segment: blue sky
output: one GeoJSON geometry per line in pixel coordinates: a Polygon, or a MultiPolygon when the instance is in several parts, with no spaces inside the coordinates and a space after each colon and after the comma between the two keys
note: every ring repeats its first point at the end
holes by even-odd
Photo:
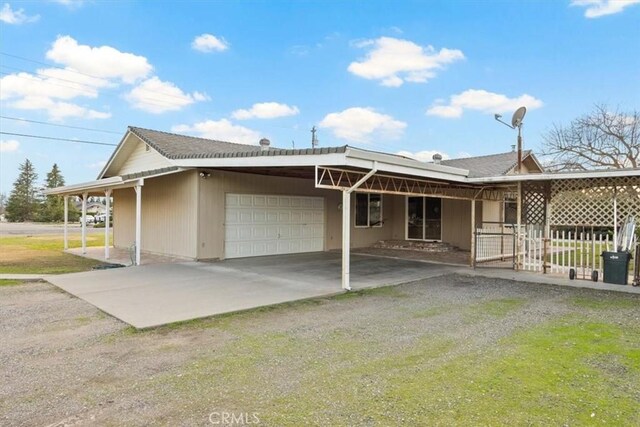
{"type": "MultiPolygon", "coordinates": [[[[451,157],[508,151],[517,134],[493,120],[493,113],[502,113],[507,120],[520,104],[529,107],[523,130],[526,148],[539,149],[543,132],[554,123],[566,123],[601,103],[624,110],[637,109],[640,103],[640,6],[639,0],[488,1],[321,1],[131,2],[62,0],[0,3],[0,88],[1,116],[116,132],[102,133],[0,118],[1,131],[117,144],[129,125],[248,143],[267,137],[278,147],[309,147],[311,126],[318,126],[320,146],[349,145],[390,152],[406,152],[428,160],[435,151],[451,157]]],[[[28,157],[42,178],[56,161],[70,184],[94,179],[114,147],[35,139],[4,134],[2,138],[0,191],[8,193],[17,175],[17,165],[28,157]]]]}

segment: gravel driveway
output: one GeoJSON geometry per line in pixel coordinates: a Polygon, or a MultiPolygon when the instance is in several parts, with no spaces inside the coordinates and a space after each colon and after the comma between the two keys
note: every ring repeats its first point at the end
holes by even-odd
{"type": "MultiPolygon", "coordinates": [[[[622,325],[640,324],[640,298],[635,295],[620,295],[588,290],[532,285],[500,280],[451,275],[393,287],[285,305],[140,332],[134,330],[85,303],[43,282],[0,287],[0,367],[0,425],[16,426],[93,424],[106,425],[208,425],[210,415],[226,411],[248,415],[259,414],[262,425],[336,424],[369,425],[377,423],[341,405],[353,390],[335,385],[338,373],[372,360],[379,365],[378,373],[367,369],[355,377],[369,401],[383,392],[386,373],[400,368],[400,359],[418,365],[428,356],[430,369],[461,356],[493,351],[503,338],[553,319],[577,314],[622,325]],[[601,310],[578,306],[576,300],[613,302],[615,309],[601,310]],[[304,413],[294,412],[299,399],[310,403],[304,413]],[[429,343],[421,353],[414,353],[416,343],[429,343]],[[277,416],[289,410],[296,415],[283,420],[277,416]]],[[[399,412],[382,415],[399,424],[406,414],[399,412]]]]}

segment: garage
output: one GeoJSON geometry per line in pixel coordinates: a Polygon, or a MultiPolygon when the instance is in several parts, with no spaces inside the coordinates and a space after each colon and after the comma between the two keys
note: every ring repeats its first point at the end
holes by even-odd
{"type": "Polygon", "coordinates": [[[237,194],[227,193],[225,197],[225,258],[235,258],[323,251],[325,231],[325,211],[324,198],[281,195],[237,194]]]}

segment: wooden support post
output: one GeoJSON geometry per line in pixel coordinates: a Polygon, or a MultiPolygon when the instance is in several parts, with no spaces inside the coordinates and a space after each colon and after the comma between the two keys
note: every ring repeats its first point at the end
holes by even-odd
{"type": "Polygon", "coordinates": [[[522,258],[524,237],[521,229],[522,227],[522,183],[520,180],[518,183],[517,206],[517,235],[516,237],[517,241],[516,250],[517,248],[516,267],[516,271],[521,270],[522,266],[522,258]]]}
{"type": "Polygon", "coordinates": [[[88,193],[84,192],[82,196],[82,217],[81,232],[81,236],[82,254],[86,254],[86,230],[87,216],[86,218],[87,212],[87,205],[88,193]]]}
{"type": "Polygon", "coordinates": [[[63,199],[64,201],[64,220],[63,237],[64,251],[68,250],[68,202],[69,196],[65,195],[63,199]]]}
{"type": "Polygon", "coordinates": [[[475,199],[471,199],[471,235],[470,266],[475,268],[476,264],[476,238],[477,238],[476,233],[476,203],[475,199]]]}
{"type": "Polygon", "coordinates": [[[105,190],[105,207],[106,211],[105,216],[105,229],[104,242],[105,260],[108,260],[110,257],[110,215],[111,203],[110,199],[111,199],[112,190],[105,190]]]}
{"type": "Polygon", "coordinates": [[[136,202],[135,237],[135,265],[139,267],[141,260],[141,235],[142,203],[141,195],[142,189],[142,185],[138,184],[134,188],[136,195],[136,202]]]}
{"type": "Polygon", "coordinates": [[[348,191],[343,191],[342,196],[342,289],[347,290],[351,290],[350,283],[350,221],[351,193],[348,191]]]}

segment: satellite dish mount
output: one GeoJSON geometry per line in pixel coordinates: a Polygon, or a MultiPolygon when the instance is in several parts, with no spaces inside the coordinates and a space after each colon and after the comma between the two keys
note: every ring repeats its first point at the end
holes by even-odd
{"type": "Polygon", "coordinates": [[[523,119],[526,113],[526,107],[522,106],[515,111],[512,117],[511,124],[501,120],[502,115],[498,114],[494,115],[495,120],[513,129],[518,129],[517,146],[517,169],[518,173],[522,173],[522,139],[521,130],[523,122],[523,119]]]}

